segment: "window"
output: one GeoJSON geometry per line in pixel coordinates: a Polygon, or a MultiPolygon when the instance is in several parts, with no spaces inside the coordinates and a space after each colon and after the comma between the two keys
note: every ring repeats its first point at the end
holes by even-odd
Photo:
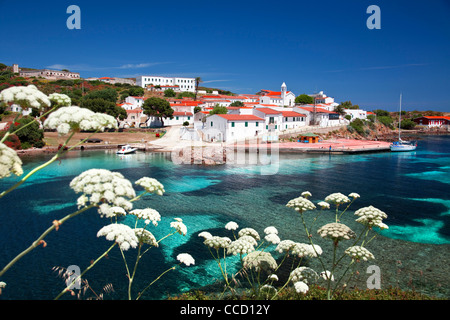
{"type": "Polygon", "coordinates": [[[256,127],[260,126],[259,125],[259,122],[256,122],[256,127]]]}
{"type": "Polygon", "coordinates": [[[266,125],[266,129],[268,129],[268,125],[266,125]]]}
{"type": "Polygon", "coordinates": [[[269,120],[269,124],[273,124],[274,122],[274,117],[270,117],[269,120]]]}
{"type": "Polygon", "coordinates": [[[245,127],[248,127],[248,122],[245,122],[245,127]]]}
{"type": "Polygon", "coordinates": [[[231,122],[231,127],[235,127],[235,122],[231,122]]]}
{"type": "Polygon", "coordinates": [[[179,118],[180,117],[176,116],[176,120],[179,120],[179,118]]]}
{"type": "Polygon", "coordinates": [[[187,120],[190,120],[190,116],[189,117],[188,115],[187,120]]]}
{"type": "Polygon", "coordinates": [[[210,126],[212,127],[213,126],[213,122],[211,120],[210,126]]]}

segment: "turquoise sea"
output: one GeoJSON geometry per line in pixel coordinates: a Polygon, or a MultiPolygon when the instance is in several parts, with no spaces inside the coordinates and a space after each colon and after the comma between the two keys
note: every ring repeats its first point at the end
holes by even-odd
{"type": "MultiPolygon", "coordinates": [[[[356,192],[362,196],[349,208],[342,221],[357,232],[359,227],[352,212],[371,204],[387,213],[389,229],[381,232],[369,247],[377,260],[361,265],[358,286],[362,287],[366,278],[366,269],[369,264],[377,264],[381,271],[382,287],[397,286],[443,297],[450,297],[450,136],[421,136],[417,151],[405,153],[373,153],[353,155],[340,155],[280,154],[275,171],[265,171],[263,165],[229,164],[216,166],[184,165],[174,164],[167,153],[139,153],[127,156],[118,156],[112,151],[80,151],[72,152],[35,175],[20,187],[0,200],[0,264],[1,268],[39,236],[52,222],[76,210],[77,194],[68,186],[71,180],[84,171],[93,168],[103,168],[119,172],[133,182],[144,176],[156,178],[166,187],[165,196],[147,196],[134,204],[135,208],[153,208],[160,212],[162,219],[158,226],[150,229],[159,239],[171,231],[170,222],[175,218],[182,218],[188,230],[187,236],[176,235],[162,242],[160,248],[153,248],[140,262],[134,289],[135,294],[164,271],[176,264],[177,253],[189,252],[196,261],[195,266],[182,267],[168,273],[149,290],[144,299],[161,299],[190,289],[214,284],[221,279],[217,265],[197,234],[205,230],[215,235],[232,236],[223,226],[233,220],[241,227],[252,227],[262,235],[266,226],[274,226],[278,229],[280,238],[306,242],[305,234],[297,213],[285,206],[290,199],[297,197],[304,191],[311,191],[313,203],[322,200],[330,193],[339,192],[346,194],[356,192]]],[[[63,288],[65,282],[52,271],[52,267],[78,265],[83,270],[110,246],[110,242],[96,236],[98,230],[110,222],[91,210],[69,221],[46,238],[47,247],[37,249],[22,259],[0,279],[7,283],[0,299],[53,299],[63,288]]],[[[110,282],[116,290],[104,299],[125,299],[127,284],[126,273],[122,257],[117,250],[111,253],[84,276],[97,293],[110,282]]],[[[24,172],[28,171],[47,160],[50,155],[42,155],[24,159],[24,172]]],[[[4,190],[16,181],[17,176],[0,180],[0,189],[4,190]]],[[[331,212],[320,216],[317,227],[332,221],[333,216],[331,212]]],[[[127,261],[132,262],[135,252],[129,250],[126,254],[127,261]]],[[[326,253],[329,243],[316,239],[326,253]]],[[[123,223],[135,223],[127,217],[123,223]]]]}

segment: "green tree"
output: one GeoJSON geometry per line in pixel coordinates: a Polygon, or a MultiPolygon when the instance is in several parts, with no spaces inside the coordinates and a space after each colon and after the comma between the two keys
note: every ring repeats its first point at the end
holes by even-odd
{"type": "Polygon", "coordinates": [[[170,89],[166,89],[164,92],[164,96],[167,97],[175,97],[176,95],[175,91],[173,89],[169,88],[170,89]]]}
{"type": "Polygon", "coordinates": [[[377,110],[373,110],[373,111],[376,115],[378,117],[382,116],[386,116],[390,117],[390,113],[388,111],[380,109],[375,109],[377,110]]]}
{"type": "Polygon", "coordinates": [[[197,106],[195,107],[194,108],[194,114],[199,112],[203,109],[201,107],[197,106]]]}
{"type": "Polygon", "coordinates": [[[410,130],[410,129],[414,129],[414,128],[416,125],[416,123],[410,119],[405,119],[403,120],[402,120],[400,125],[401,129],[410,130]]]}
{"type": "Polygon", "coordinates": [[[310,96],[305,94],[301,94],[295,98],[295,103],[300,104],[313,104],[314,102],[314,101],[313,97],[310,96]]]}
{"type": "Polygon", "coordinates": [[[110,101],[100,98],[93,99],[83,99],[81,103],[80,107],[89,109],[94,112],[104,113],[112,116],[121,120],[125,119],[127,116],[125,109],[116,105],[116,104],[110,101]]]}
{"type": "Polygon", "coordinates": [[[142,107],[143,109],[144,114],[148,115],[149,116],[155,116],[159,118],[163,126],[164,126],[164,118],[168,118],[173,119],[173,114],[174,110],[171,107],[169,102],[161,98],[155,97],[151,97],[145,101],[142,107]]]}
{"type": "Polygon", "coordinates": [[[20,141],[23,149],[26,149],[30,147],[42,148],[45,144],[43,140],[44,136],[44,131],[41,129],[39,129],[39,124],[35,120],[35,119],[29,116],[24,117],[19,119],[14,123],[12,125],[12,131],[16,131],[17,129],[22,128],[16,134],[20,141]],[[33,124],[28,125],[31,121],[33,124]]]}
{"type": "Polygon", "coordinates": [[[210,111],[210,115],[217,114],[226,114],[228,113],[228,109],[226,107],[220,106],[217,104],[216,105],[213,109],[213,110],[210,111]]]}
{"type": "Polygon", "coordinates": [[[232,103],[229,105],[231,106],[244,107],[244,103],[241,101],[236,101],[232,103]]]}
{"type": "Polygon", "coordinates": [[[107,89],[93,91],[89,92],[86,96],[84,96],[83,100],[92,99],[96,99],[98,98],[110,101],[111,102],[116,103],[118,98],[118,93],[115,89],[109,88],[105,88],[107,89]]]}

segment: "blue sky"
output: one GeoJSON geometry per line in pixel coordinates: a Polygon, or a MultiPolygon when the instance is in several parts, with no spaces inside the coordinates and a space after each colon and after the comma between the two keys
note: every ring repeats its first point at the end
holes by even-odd
{"type": "Polygon", "coordinates": [[[86,1],[82,0],[62,1],[0,1],[0,35],[1,41],[0,62],[10,65],[17,63],[23,67],[67,69],[80,73],[82,77],[101,76],[133,77],[143,75],[201,76],[205,86],[216,87],[238,93],[255,93],[261,89],[278,90],[284,81],[296,95],[321,91],[341,102],[349,100],[367,110],[379,108],[394,111],[398,108],[399,94],[403,94],[403,109],[450,111],[450,0],[421,1],[385,0],[245,1],[177,1],[86,1]],[[369,5],[378,5],[381,10],[381,30],[370,30],[365,26],[370,14],[365,13],[369,5]],[[70,30],[65,26],[70,14],[66,13],[67,7],[74,4],[81,8],[81,30],[70,30]]]}

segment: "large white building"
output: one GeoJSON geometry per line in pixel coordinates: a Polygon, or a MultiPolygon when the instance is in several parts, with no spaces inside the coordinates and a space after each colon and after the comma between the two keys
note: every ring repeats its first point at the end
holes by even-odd
{"type": "Polygon", "coordinates": [[[261,90],[260,92],[261,96],[258,101],[262,104],[272,104],[283,107],[285,106],[292,107],[295,105],[295,94],[290,91],[287,91],[287,87],[285,83],[283,82],[281,86],[281,91],[261,90]]]}
{"type": "Polygon", "coordinates": [[[175,91],[188,92],[195,92],[195,78],[172,77],[152,76],[140,76],[136,78],[136,85],[145,88],[150,85],[163,87],[171,88],[175,91]]]}

